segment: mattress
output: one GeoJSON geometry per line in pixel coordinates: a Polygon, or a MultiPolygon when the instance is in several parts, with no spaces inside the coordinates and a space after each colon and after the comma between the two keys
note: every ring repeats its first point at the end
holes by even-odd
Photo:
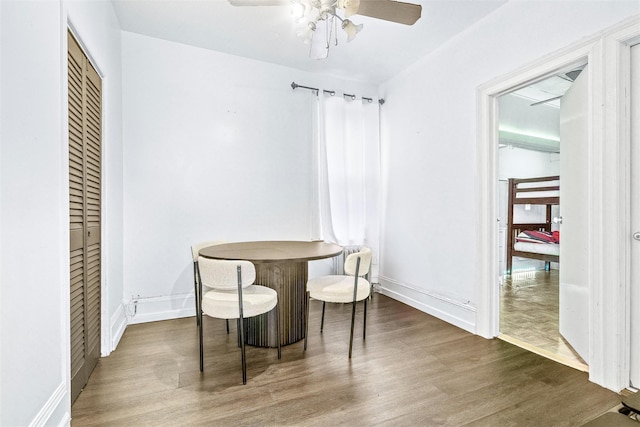
{"type": "Polygon", "coordinates": [[[514,249],[515,251],[535,253],[547,255],[555,255],[559,256],[560,245],[552,243],[537,243],[519,242],[514,243],[514,249]]]}

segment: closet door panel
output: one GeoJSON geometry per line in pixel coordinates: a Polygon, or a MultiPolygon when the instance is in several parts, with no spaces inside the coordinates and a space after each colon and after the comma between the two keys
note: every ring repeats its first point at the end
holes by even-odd
{"type": "Polygon", "coordinates": [[[101,145],[102,121],[101,98],[101,79],[74,38],[69,33],[68,40],[68,105],[69,151],[69,219],[70,241],[70,325],[71,394],[72,402],[76,398],[87,381],[100,356],[101,290],[101,228],[101,145]]]}
{"type": "Polygon", "coordinates": [[[101,203],[101,130],[102,126],[101,95],[101,81],[99,75],[86,60],[85,99],[85,137],[84,142],[85,158],[85,194],[86,224],[85,249],[87,253],[86,268],[86,285],[87,338],[87,351],[89,355],[89,372],[93,369],[100,355],[100,313],[101,299],[100,295],[101,283],[101,243],[100,239],[101,203]]]}
{"type": "Polygon", "coordinates": [[[83,54],[73,38],[69,36],[68,43],[68,118],[69,140],[69,212],[70,244],[70,331],[72,398],[74,399],[86,382],[85,363],[86,344],[85,335],[86,330],[85,315],[84,226],[85,217],[84,200],[83,120],[83,54]]]}

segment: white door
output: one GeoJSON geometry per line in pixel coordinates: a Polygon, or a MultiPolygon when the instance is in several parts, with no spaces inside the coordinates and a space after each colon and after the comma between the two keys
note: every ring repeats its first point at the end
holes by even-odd
{"type": "Polygon", "coordinates": [[[585,232],[588,224],[587,212],[588,178],[587,174],[588,116],[588,67],[585,67],[561,100],[560,117],[560,172],[560,213],[562,220],[560,227],[559,326],[560,333],[588,365],[588,352],[589,348],[588,309],[589,293],[587,275],[587,254],[588,240],[585,232]]]}
{"type": "Polygon", "coordinates": [[[631,48],[631,180],[631,270],[631,331],[630,378],[631,383],[635,388],[640,388],[640,45],[636,45],[631,48]]]}

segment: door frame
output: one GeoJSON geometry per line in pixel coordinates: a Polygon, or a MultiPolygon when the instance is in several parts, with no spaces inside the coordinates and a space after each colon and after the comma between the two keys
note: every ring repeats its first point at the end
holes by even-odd
{"type": "Polygon", "coordinates": [[[591,70],[589,81],[589,94],[590,104],[587,148],[589,152],[588,171],[588,224],[589,246],[587,250],[590,301],[588,309],[589,331],[590,381],[617,392],[629,385],[630,331],[629,301],[630,283],[630,260],[628,238],[630,234],[629,201],[630,187],[629,166],[630,133],[629,96],[630,48],[640,37],[640,17],[636,16],[602,32],[549,55],[513,72],[483,84],[477,89],[476,188],[476,273],[479,283],[476,289],[476,334],[490,339],[499,335],[498,209],[497,172],[498,128],[498,97],[551,76],[581,63],[588,63],[591,70]]]}
{"type": "MultiPolygon", "coordinates": [[[[640,210],[640,190],[635,184],[640,184],[640,148],[640,119],[636,124],[632,120],[640,118],[639,110],[632,118],[631,128],[636,130],[635,139],[631,141],[631,144],[635,143],[637,151],[633,150],[633,146],[630,147],[630,174],[635,174],[636,181],[630,183],[630,190],[636,194],[631,194],[630,199],[631,206],[630,213],[630,228],[629,233],[633,233],[639,230],[640,210]],[[633,220],[635,214],[636,221],[633,220]]],[[[640,388],[640,328],[631,331],[630,344],[631,351],[630,364],[630,384],[636,388],[640,388]]],[[[631,269],[630,283],[631,281],[630,300],[630,314],[631,324],[637,327],[640,325],[640,265],[635,271],[631,269]],[[635,319],[637,323],[633,323],[635,319]]],[[[630,68],[633,76],[633,70],[636,70],[636,82],[632,82],[632,89],[635,83],[640,88],[640,43],[631,47],[631,54],[635,52],[638,58],[634,64],[633,60],[630,68]]],[[[636,90],[632,92],[631,101],[632,102],[631,111],[636,106],[640,111],[640,90],[636,90]]],[[[630,239],[630,256],[640,256],[640,245],[632,239],[630,239]]]]}

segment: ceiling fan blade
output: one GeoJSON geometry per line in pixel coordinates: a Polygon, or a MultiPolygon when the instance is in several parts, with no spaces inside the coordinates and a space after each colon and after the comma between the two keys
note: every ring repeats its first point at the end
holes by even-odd
{"type": "Polygon", "coordinates": [[[227,0],[233,6],[276,6],[289,5],[291,4],[291,0],[227,0]]]}
{"type": "Polygon", "coordinates": [[[407,3],[391,0],[360,0],[360,5],[356,14],[407,25],[413,25],[421,16],[422,5],[407,3]]]}

